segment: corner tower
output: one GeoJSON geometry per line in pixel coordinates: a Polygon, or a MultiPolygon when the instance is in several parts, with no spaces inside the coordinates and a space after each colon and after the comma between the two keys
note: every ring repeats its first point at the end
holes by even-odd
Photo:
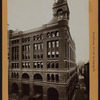
{"type": "Polygon", "coordinates": [[[68,23],[69,18],[69,14],[70,14],[68,5],[67,0],[57,0],[59,1],[55,1],[53,5],[53,16],[57,18],[58,21],[64,20],[65,21],[68,23]]]}

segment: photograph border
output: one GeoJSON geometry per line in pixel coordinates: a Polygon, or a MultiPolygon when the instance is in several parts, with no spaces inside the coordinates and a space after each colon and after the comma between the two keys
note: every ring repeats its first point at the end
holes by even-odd
{"type": "MultiPolygon", "coordinates": [[[[98,0],[89,0],[89,64],[90,62],[89,66],[90,68],[89,67],[90,71],[89,69],[90,77],[90,93],[89,91],[90,100],[98,100],[98,0]]],[[[8,100],[8,66],[7,68],[8,64],[8,40],[7,36],[8,38],[7,21],[7,0],[2,0],[2,100],[8,100]]]]}

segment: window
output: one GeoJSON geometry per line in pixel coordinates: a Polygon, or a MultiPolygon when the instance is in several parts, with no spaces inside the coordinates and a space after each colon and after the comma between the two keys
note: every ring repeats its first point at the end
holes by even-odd
{"type": "Polygon", "coordinates": [[[51,48],[51,42],[48,42],[47,45],[48,48],[51,48]]]}
{"type": "Polygon", "coordinates": [[[43,35],[41,34],[37,34],[39,35],[33,36],[33,40],[36,41],[34,40],[39,40],[43,39],[43,35]]]}
{"type": "Polygon", "coordinates": [[[54,62],[52,62],[51,67],[54,68],[54,62]]]}
{"type": "Polygon", "coordinates": [[[56,47],[59,47],[59,41],[56,41],[56,47]]]}
{"type": "Polygon", "coordinates": [[[33,40],[36,40],[36,36],[33,36],[33,40]]]}
{"type": "Polygon", "coordinates": [[[33,64],[34,68],[36,68],[37,67],[37,63],[35,61],[33,64]]]}
{"type": "Polygon", "coordinates": [[[56,36],[59,36],[59,32],[57,30],[56,32],[56,36]]]}
{"type": "Polygon", "coordinates": [[[41,49],[43,49],[43,43],[41,43],[41,49]]]}
{"type": "Polygon", "coordinates": [[[50,68],[50,62],[47,62],[47,68],[50,68]]]}
{"type": "Polygon", "coordinates": [[[37,68],[40,68],[40,63],[38,61],[37,66],[37,68]]]}
{"type": "Polygon", "coordinates": [[[40,50],[40,44],[38,44],[38,50],[40,50]]]}
{"type": "Polygon", "coordinates": [[[41,33],[40,35],[40,39],[43,39],[43,35],[41,33]]]}
{"type": "Polygon", "coordinates": [[[30,62],[28,62],[28,68],[30,68],[30,62]]]}
{"type": "Polygon", "coordinates": [[[40,36],[38,34],[37,36],[37,40],[40,40],[40,36]]]}
{"type": "Polygon", "coordinates": [[[12,47],[12,60],[18,60],[19,58],[19,47],[17,45],[16,47],[12,47]]]}
{"type": "Polygon", "coordinates": [[[41,68],[43,68],[43,62],[41,62],[41,68]]]}
{"type": "Polygon", "coordinates": [[[29,67],[28,66],[28,63],[26,61],[25,63],[25,68],[29,67]]]}
{"type": "Polygon", "coordinates": [[[48,56],[46,57],[50,58],[50,52],[48,52],[48,56]]]}
{"type": "Polygon", "coordinates": [[[51,81],[54,82],[54,75],[52,73],[51,77],[51,81]]]}
{"type": "Polygon", "coordinates": [[[53,38],[54,36],[55,38],[55,33],[54,32],[51,33],[53,38]]]}
{"type": "Polygon", "coordinates": [[[47,74],[47,81],[50,81],[50,76],[51,75],[47,74]]]}
{"type": "Polygon", "coordinates": [[[59,68],[59,64],[60,63],[56,62],[56,68],[59,68]]]}
{"type": "Polygon", "coordinates": [[[30,37],[25,37],[27,38],[22,38],[22,42],[29,42],[30,41],[30,37]]]}
{"type": "Polygon", "coordinates": [[[52,58],[54,58],[55,53],[56,52],[52,51],[52,58]]]}
{"type": "Polygon", "coordinates": [[[43,58],[43,54],[41,54],[41,58],[43,58]]]}
{"type": "Polygon", "coordinates": [[[52,45],[53,49],[55,46],[55,42],[53,40],[52,45]]]}
{"type": "Polygon", "coordinates": [[[40,58],[40,54],[37,54],[37,58],[39,59],[40,58]]]}
{"type": "Polygon", "coordinates": [[[56,82],[59,82],[59,77],[60,76],[56,75],[56,82]]]}
{"type": "Polygon", "coordinates": [[[51,36],[51,34],[49,33],[47,33],[47,37],[50,38],[51,36]]]}
{"type": "Polygon", "coordinates": [[[34,50],[37,50],[37,44],[34,44],[34,50]]]}
{"type": "Polygon", "coordinates": [[[33,58],[36,59],[36,54],[35,55],[34,53],[33,58]]]}
{"type": "Polygon", "coordinates": [[[25,63],[23,61],[22,65],[23,69],[25,67],[25,63]]]}
{"type": "Polygon", "coordinates": [[[56,51],[56,57],[59,57],[59,53],[60,52],[56,51]]]}

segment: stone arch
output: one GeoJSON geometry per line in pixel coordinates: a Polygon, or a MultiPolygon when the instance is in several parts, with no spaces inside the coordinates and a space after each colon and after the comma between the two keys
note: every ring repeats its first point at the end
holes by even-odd
{"type": "Polygon", "coordinates": [[[22,75],[22,79],[28,79],[29,81],[29,75],[27,73],[23,73],[22,75]]]}
{"type": "Polygon", "coordinates": [[[11,90],[12,93],[16,93],[17,95],[19,88],[17,83],[12,83],[11,90]]]}
{"type": "Polygon", "coordinates": [[[57,90],[58,89],[52,88],[50,88],[47,90],[48,100],[59,100],[59,94],[57,90]]]}
{"type": "Polygon", "coordinates": [[[36,73],[35,75],[34,73],[33,79],[38,81],[42,81],[43,79],[41,75],[41,74],[36,73]]]}

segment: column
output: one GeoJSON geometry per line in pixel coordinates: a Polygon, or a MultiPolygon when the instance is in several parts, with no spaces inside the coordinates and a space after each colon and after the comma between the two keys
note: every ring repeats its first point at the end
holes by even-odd
{"type": "MultiPolygon", "coordinates": [[[[30,68],[33,69],[33,42],[30,42],[30,68]]],[[[33,37],[30,37],[30,41],[33,41],[33,37]]]]}
{"type": "Polygon", "coordinates": [[[20,37],[19,42],[19,68],[22,69],[22,46],[21,42],[22,42],[20,37]]]}
{"type": "Polygon", "coordinates": [[[9,80],[8,85],[9,94],[11,94],[11,89],[12,85],[10,81],[9,80]]]}
{"type": "Polygon", "coordinates": [[[34,87],[33,83],[30,83],[30,97],[33,97],[34,93],[34,87]]]}
{"type": "Polygon", "coordinates": [[[43,88],[43,100],[48,100],[47,97],[47,87],[45,85],[43,88]]]}
{"type": "Polygon", "coordinates": [[[19,88],[19,96],[22,97],[22,84],[20,83],[18,84],[19,88]]]}

